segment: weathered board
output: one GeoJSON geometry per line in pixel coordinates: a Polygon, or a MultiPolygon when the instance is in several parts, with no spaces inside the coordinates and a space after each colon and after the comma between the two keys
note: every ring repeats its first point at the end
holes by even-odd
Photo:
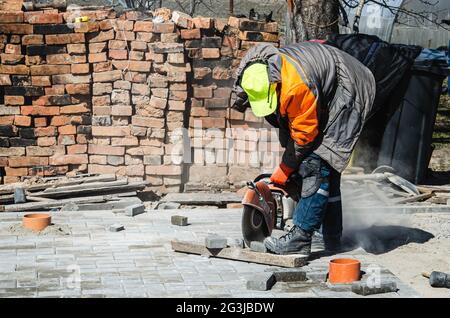
{"type": "Polygon", "coordinates": [[[301,267],[307,264],[308,256],[298,254],[286,255],[278,255],[266,253],[254,252],[249,249],[245,249],[233,247],[229,247],[221,249],[208,249],[203,245],[196,243],[173,240],[171,243],[172,249],[177,252],[201,255],[206,255],[211,257],[229,259],[239,261],[269,265],[274,266],[287,267],[291,268],[296,267],[301,267]]]}
{"type": "Polygon", "coordinates": [[[162,202],[176,202],[181,204],[192,205],[225,205],[231,203],[241,202],[243,197],[242,195],[235,193],[203,193],[200,192],[196,193],[169,193],[159,201],[162,202]]]}

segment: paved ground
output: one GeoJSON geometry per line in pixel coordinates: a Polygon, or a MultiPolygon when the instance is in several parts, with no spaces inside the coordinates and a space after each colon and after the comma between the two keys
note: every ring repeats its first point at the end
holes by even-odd
{"type": "MultiPolygon", "coordinates": [[[[277,283],[271,291],[265,292],[248,291],[245,282],[256,273],[265,271],[269,266],[204,257],[173,252],[170,247],[170,240],[176,238],[183,240],[201,240],[209,232],[219,233],[228,237],[240,237],[240,210],[224,209],[167,210],[151,211],[133,218],[106,211],[76,212],[53,212],[53,223],[66,231],[71,231],[69,236],[54,230],[44,235],[26,235],[10,229],[21,223],[21,213],[0,213],[0,297],[253,297],[356,297],[349,290],[331,291],[317,284],[299,283],[277,283]],[[190,224],[187,228],[170,225],[170,217],[175,214],[188,215],[190,224]],[[115,222],[125,225],[125,231],[115,233],[109,232],[107,227],[115,222]]],[[[383,278],[397,279],[399,292],[381,295],[385,297],[413,297],[418,295],[388,271],[382,270],[383,278]]],[[[325,269],[330,256],[312,261],[308,267],[315,269],[325,269]]],[[[349,253],[351,257],[356,257],[363,262],[363,268],[372,264],[365,261],[367,254],[359,249],[349,253]]]]}

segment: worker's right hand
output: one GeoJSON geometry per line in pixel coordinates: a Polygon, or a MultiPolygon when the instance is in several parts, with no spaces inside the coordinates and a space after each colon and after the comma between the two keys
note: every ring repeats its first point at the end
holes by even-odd
{"type": "Polygon", "coordinates": [[[294,171],[295,170],[287,166],[283,163],[280,163],[280,164],[275,170],[270,178],[271,182],[280,185],[285,185],[289,177],[294,171]]]}

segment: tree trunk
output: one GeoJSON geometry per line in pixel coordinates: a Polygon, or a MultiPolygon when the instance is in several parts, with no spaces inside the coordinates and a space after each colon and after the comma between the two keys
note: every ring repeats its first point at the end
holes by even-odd
{"type": "Polygon", "coordinates": [[[339,5],[338,0],[288,0],[288,9],[286,24],[286,42],[287,44],[300,42],[315,39],[325,39],[331,34],[335,34],[339,32],[338,24],[339,14],[339,5]]]}

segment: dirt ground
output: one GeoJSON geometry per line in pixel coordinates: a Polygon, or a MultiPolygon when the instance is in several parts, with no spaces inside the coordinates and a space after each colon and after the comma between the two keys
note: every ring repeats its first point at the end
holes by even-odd
{"type": "Polygon", "coordinates": [[[347,225],[347,233],[361,246],[371,254],[367,255],[367,260],[386,267],[403,281],[408,284],[424,297],[450,297],[450,289],[434,288],[429,285],[428,280],[422,276],[422,272],[440,271],[450,273],[450,213],[419,213],[402,216],[396,216],[383,214],[367,216],[357,216],[346,215],[344,221],[347,225]]]}

